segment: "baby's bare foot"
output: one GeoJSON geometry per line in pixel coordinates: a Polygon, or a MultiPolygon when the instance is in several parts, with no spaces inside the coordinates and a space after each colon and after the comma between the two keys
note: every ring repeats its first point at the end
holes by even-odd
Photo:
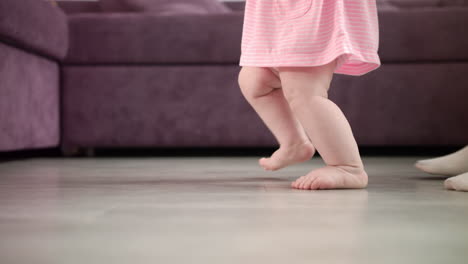
{"type": "Polygon", "coordinates": [[[291,184],[292,187],[298,189],[310,190],[329,189],[355,189],[366,188],[368,181],[368,175],[362,167],[340,166],[327,166],[325,167],[311,171],[306,175],[299,178],[291,184]]]}
{"type": "Polygon", "coordinates": [[[315,149],[311,142],[300,143],[300,144],[285,146],[281,146],[278,150],[274,152],[270,158],[261,158],[258,163],[266,170],[275,171],[290,165],[306,161],[311,159],[315,153],[315,149]]]}

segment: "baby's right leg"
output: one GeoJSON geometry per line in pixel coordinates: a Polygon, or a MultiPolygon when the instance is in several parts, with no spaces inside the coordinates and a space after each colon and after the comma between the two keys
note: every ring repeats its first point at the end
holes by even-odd
{"type": "Polygon", "coordinates": [[[284,167],[311,159],[315,152],[314,148],[303,128],[297,119],[294,117],[281,89],[281,82],[278,76],[273,73],[269,68],[257,67],[243,67],[240,72],[238,81],[242,92],[246,99],[258,114],[263,121],[274,135],[281,147],[269,158],[263,158],[259,160],[259,164],[266,170],[277,170],[284,167]]]}

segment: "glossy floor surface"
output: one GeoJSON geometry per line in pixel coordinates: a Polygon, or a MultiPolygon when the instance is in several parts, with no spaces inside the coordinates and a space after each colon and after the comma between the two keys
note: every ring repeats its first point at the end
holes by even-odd
{"type": "Polygon", "coordinates": [[[114,263],[370,263],[468,263],[468,193],[444,191],[442,178],[421,173],[411,166],[418,157],[402,157],[398,158],[372,157],[365,159],[370,179],[369,189],[363,190],[304,191],[290,189],[290,181],[323,164],[317,159],[276,172],[267,172],[258,168],[256,157],[234,158],[227,157],[213,158],[142,158],[53,159],[49,158],[11,161],[0,163],[0,263],[114,263]]]}

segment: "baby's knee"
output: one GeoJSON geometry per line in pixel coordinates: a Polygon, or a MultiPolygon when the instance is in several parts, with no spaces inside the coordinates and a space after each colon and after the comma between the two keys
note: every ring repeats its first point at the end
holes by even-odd
{"type": "Polygon", "coordinates": [[[248,98],[252,98],[259,97],[268,93],[273,89],[269,83],[267,77],[264,72],[259,69],[245,67],[240,70],[238,77],[238,83],[241,90],[244,96],[248,98]]]}
{"type": "Polygon", "coordinates": [[[292,109],[301,107],[305,105],[309,106],[314,105],[319,102],[328,99],[328,94],[327,90],[321,89],[315,89],[312,87],[306,87],[306,89],[284,89],[284,95],[289,104],[292,109]]]}
{"type": "Polygon", "coordinates": [[[326,97],[318,95],[312,95],[314,96],[306,97],[306,96],[294,98],[295,99],[288,100],[288,103],[290,107],[293,111],[299,110],[305,107],[307,108],[314,109],[320,106],[324,101],[328,100],[326,97]]]}
{"type": "Polygon", "coordinates": [[[245,68],[241,68],[241,69],[238,75],[238,84],[241,90],[245,90],[247,86],[248,86],[250,81],[248,80],[250,79],[248,75],[249,75],[245,68]]]}

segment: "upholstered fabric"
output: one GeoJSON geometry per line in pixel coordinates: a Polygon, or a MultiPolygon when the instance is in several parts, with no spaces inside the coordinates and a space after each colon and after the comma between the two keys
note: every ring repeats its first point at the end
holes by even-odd
{"type": "Polygon", "coordinates": [[[69,63],[188,63],[234,63],[239,60],[240,52],[240,43],[242,32],[242,15],[237,13],[202,15],[161,16],[152,14],[130,14],[116,13],[114,14],[88,14],[74,15],[70,17],[70,51],[66,60],[69,63]]]}
{"type": "Polygon", "coordinates": [[[56,1],[57,0],[45,0],[47,1],[53,5],[56,6],[58,5],[56,1]]]}
{"type": "Polygon", "coordinates": [[[7,42],[13,45],[18,45],[33,52],[58,59],[62,59],[66,54],[68,46],[68,34],[67,17],[59,7],[51,5],[49,2],[38,0],[0,0],[0,41],[7,42]]]}
{"type": "Polygon", "coordinates": [[[57,63],[10,46],[0,43],[0,151],[38,148],[49,147],[57,147],[60,139],[59,132],[59,67],[57,63]]]}
{"type": "Polygon", "coordinates": [[[100,4],[98,1],[59,1],[58,4],[61,9],[67,14],[84,13],[101,13],[102,11],[100,4]]]}
{"type": "MultiPolygon", "coordinates": [[[[125,66],[64,66],[63,107],[63,143],[68,146],[96,147],[181,146],[275,146],[276,142],[268,130],[242,96],[237,83],[238,65],[202,65],[125,66]]],[[[343,110],[350,122],[358,142],[362,146],[433,145],[455,145],[468,143],[468,120],[466,105],[468,81],[465,77],[468,69],[468,63],[421,63],[417,64],[384,64],[379,70],[358,78],[352,76],[336,75],[333,81],[330,96],[343,110]]]]}
{"type": "Polygon", "coordinates": [[[160,14],[188,14],[192,13],[197,14],[220,13],[228,13],[230,9],[217,0],[100,0],[100,4],[103,11],[108,12],[150,12],[160,14]]]}
{"type": "MultiPolygon", "coordinates": [[[[468,0],[376,0],[377,5],[379,9],[383,10],[392,9],[412,9],[416,8],[417,9],[428,8],[451,7],[468,7],[468,0]]],[[[236,1],[234,2],[225,2],[225,5],[229,7],[232,10],[240,11],[245,9],[245,1],[236,1]]]]}
{"type": "MultiPolygon", "coordinates": [[[[221,63],[237,63],[239,59],[243,16],[242,12],[233,12],[225,15],[188,16],[162,16],[146,14],[87,14],[71,15],[70,20],[70,51],[66,60],[70,63],[221,63]]],[[[404,61],[415,61],[426,62],[468,59],[468,33],[466,25],[468,25],[468,8],[437,8],[428,10],[388,10],[379,14],[380,39],[379,48],[379,56],[383,62],[404,61]]]]}
{"type": "Polygon", "coordinates": [[[191,65],[179,66],[162,65],[162,66],[64,66],[63,113],[64,121],[63,142],[64,146],[108,146],[112,147],[133,146],[270,146],[275,144],[274,138],[242,96],[237,83],[237,76],[239,69],[238,65],[222,66],[191,65]]]}
{"type": "Polygon", "coordinates": [[[379,14],[380,37],[379,54],[383,62],[418,62],[451,61],[468,60],[468,34],[468,8],[457,8],[453,7],[451,8],[406,9],[400,10],[388,10],[379,14]]]}
{"type": "Polygon", "coordinates": [[[468,109],[466,105],[466,98],[468,98],[468,78],[464,78],[468,71],[468,61],[463,62],[447,62],[431,63],[427,62],[405,63],[385,63],[373,74],[356,78],[345,76],[336,75],[333,80],[330,92],[330,97],[333,101],[337,102],[350,122],[357,141],[361,145],[376,146],[430,146],[465,145],[468,140],[468,121],[468,109]]]}
{"type": "Polygon", "coordinates": [[[437,7],[458,6],[468,6],[468,0],[378,0],[385,2],[389,5],[396,7],[403,8],[414,8],[433,7],[437,7]]]}

